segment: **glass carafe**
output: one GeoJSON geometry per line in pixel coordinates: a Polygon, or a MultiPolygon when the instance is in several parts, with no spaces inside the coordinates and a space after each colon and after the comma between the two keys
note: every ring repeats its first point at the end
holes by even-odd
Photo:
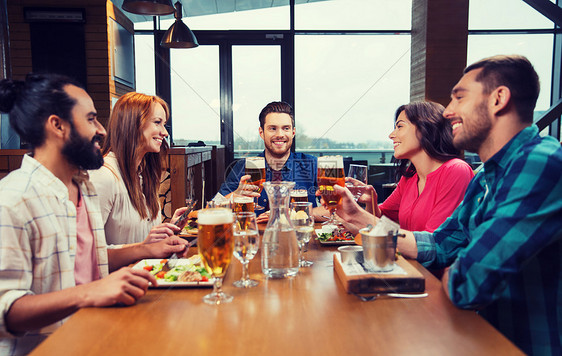
{"type": "Polygon", "coordinates": [[[263,186],[267,193],[269,199],[270,215],[263,237],[262,254],[262,271],[267,277],[276,278],[283,278],[295,276],[298,272],[299,266],[299,249],[295,230],[291,222],[289,206],[290,198],[290,193],[295,184],[294,182],[264,182],[263,186]]]}

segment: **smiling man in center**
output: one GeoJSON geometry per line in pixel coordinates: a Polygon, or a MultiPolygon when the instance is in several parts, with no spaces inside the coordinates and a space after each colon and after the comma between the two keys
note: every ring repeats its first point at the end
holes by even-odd
{"type": "MultiPolygon", "coordinates": [[[[308,200],[316,206],[315,194],[317,177],[317,158],[309,154],[291,152],[291,148],[296,131],[293,109],[287,102],[271,102],[262,109],[259,115],[259,134],[264,142],[265,150],[258,155],[265,158],[266,172],[265,181],[291,181],[296,183],[294,189],[306,189],[308,194],[308,200]]],[[[240,159],[235,164],[219,191],[223,195],[228,195],[236,190],[250,178],[245,175],[245,159],[240,159]]],[[[266,192],[262,191],[257,203],[267,210],[268,200],[266,192]]],[[[265,210],[255,210],[259,214],[265,210]]],[[[264,217],[259,220],[263,221],[264,217]]]]}

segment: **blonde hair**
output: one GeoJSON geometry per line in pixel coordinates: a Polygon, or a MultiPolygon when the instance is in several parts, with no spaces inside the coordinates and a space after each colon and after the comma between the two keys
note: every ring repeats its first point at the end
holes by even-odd
{"type": "Polygon", "coordinates": [[[130,92],[120,97],[113,108],[108,124],[107,135],[102,150],[104,155],[110,152],[114,153],[132,204],[143,219],[149,218],[154,219],[158,216],[159,208],[158,193],[162,171],[162,162],[166,159],[168,145],[164,139],[160,153],[149,152],[140,158],[143,139],[142,129],[152,113],[154,103],[163,106],[167,120],[169,116],[169,108],[165,101],[157,96],[153,96],[134,92],[130,92]],[[142,172],[142,186],[138,176],[142,172]],[[142,159],[139,167],[134,163],[142,159]]]}

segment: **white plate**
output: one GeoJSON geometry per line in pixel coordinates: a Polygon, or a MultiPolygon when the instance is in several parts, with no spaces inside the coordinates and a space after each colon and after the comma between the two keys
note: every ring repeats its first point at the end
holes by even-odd
{"type": "MultiPolygon", "coordinates": [[[[354,240],[354,239],[350,240],[331,241],[327,241],[317,240],[320,244],[325,245],[354,245],[356,244],[354,240]]],[[[321,233],[323,233],[325,232],[321,229],[316,229],[315,232],[317,236],[320,236],[321,233]]]]}
{"type": "MultiPolygon", "coordinates": [[[[158,286],[154,287],[151,283],[150,287],[155,288],[183,287],[212,287],[214,279],[211,277],[209,281],[189,282],[184,282],[176,281],[172,282],[166,281],[162,279],[158,279],[158,286]]],[[[137,269],[143,269],[144,266],[149,265],[155,265],[159,264],[162,259],[143,259],[133,266],[132,268],[137,269]]],[[[181,258],[177,260],[177,265],[181,265],[200,264],[200,258],[197,254],[187,259],[181,258]]]]}

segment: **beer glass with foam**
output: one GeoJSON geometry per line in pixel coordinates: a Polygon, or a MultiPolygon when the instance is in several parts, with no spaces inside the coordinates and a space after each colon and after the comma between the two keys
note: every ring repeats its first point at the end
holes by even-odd
{"type": "Polygon", "coordinates": [[[233,297],[227,294],[222,291],[222,279],[232,259],[234,247],[233,228],[234,215],[230,209],[224,208],[208,208],[200,211],[198,215],[198,250],[204,265],[208,272],[212,274],[214,278],[213,293],[206,295],[203,299],[204,302],[210,304],[218,304],[231,302],[233,297]]]}
{"type": "Polygon", "coordinates": [[[337,206],[341,200],[341,198],[334,190],[334,186],[337,185],[344,187],[345,185],[345,177],[343,161],[343,157],[338,155],[339,156],[323,156],[318,158],[318,186],[321,196],[331,213],[330,219],[323,224],[330,224],[337,225],[338,223],[335,216],[337,206]]]}
{"type": "Polygon", "coordinates": [[[308,191],[305,189],[295,189],[291,191],[291,203],[298,202],[308,202],[308,191]]]}
{"type": "MultiPolygon", "coordinates": [[[[245,160],[245,174],[251,176],[250,180],[247,184],[257,187],[255,191],[258,193],[261,193],[263,189],[263,184],[265,181],[266,174],[265,171],[265,157],[247,157],[245,160]]],[[[256,199],[256,203],[254,205],[254,209],[257,210],[266,209],[259,205],[256,199]]]]}

